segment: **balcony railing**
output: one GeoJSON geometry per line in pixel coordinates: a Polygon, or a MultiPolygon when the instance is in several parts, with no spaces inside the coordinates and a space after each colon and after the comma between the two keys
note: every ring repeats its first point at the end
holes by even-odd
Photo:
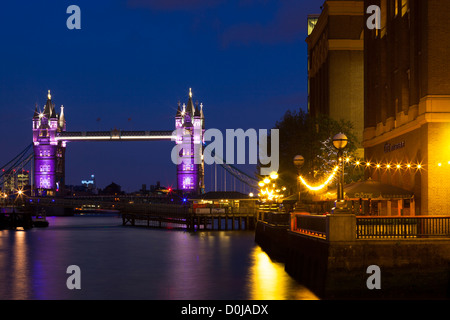
{"type": "Polygon", "coordinates": [[[261,210],[261,209],[257,211],[257,220],[276,226],[280,226],[284,227],[289,228],[290,215],[289,213],[273,211],[265,210],[261,210]]]}
{"type": "Polygon", "coordinates": [[[450,237],[450,217],[446,216],[418,216],[414,217],[356,217],[357,239],[390,238],[408,238],[441,237],[450,237]]]}
{"type": "Polygon", "coordinates": [[[303,234],[321,238],[326,239],[327,237],[327,220],[325,215],[304,215],[300,214],[292,217],[291,224],[291,230],[303,234]]]}
{"type": "MultiPolygon", "coordinates": [[[[450,216],[425,216],[403,217],[388,217],[370,216],[360,217],[356,216],[355,239],[400,239],[423,238],[443,238],[450,237],[450,216]]],[[[291,231],[310,236],[318,237],[324,239],[330,239],[328,223],[329,215],[315,215],[293,214],[291,218],[291,231]]]]}

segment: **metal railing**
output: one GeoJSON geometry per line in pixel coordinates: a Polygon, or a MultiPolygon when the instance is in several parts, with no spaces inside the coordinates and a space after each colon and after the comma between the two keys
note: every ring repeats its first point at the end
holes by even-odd
{"type": "Polygon", "coordinates": [[[257,213],[257,220],[259,220],[272,225],[277,226],[285,226],[289,229],[290,213],[272,211],[264,210],[258,210],[257,213]]]}
{"type": "MultiPolygon", "coordinates": [[[[450,216],[423,216],[401,217],[394,217],[366,216],[364,217],[356,216],[356,239],[400,239],[423,238],[445,238],[450,237],[450,216]]],[[[327,226],[328,222],[328,216],[324,215],[316,215],[294,214],[291,217],[291,231],[324,239],[329,239],[327,226]]]]}
{"type": "Polygon", "coordinates": [[[356,225],[357,239],[396,238],[420,238],[429,237],[450,237],[450,216],[416,216],[414,217],[356,217],[356,225]]]}
{"type": "Polygon", "coordinates": [[[292,216],[291,224],[291,230],[303,234],[321,238],[326,239],[327,237],[327,220],[325,215],[305,215],[300,214],[292,216]]]}

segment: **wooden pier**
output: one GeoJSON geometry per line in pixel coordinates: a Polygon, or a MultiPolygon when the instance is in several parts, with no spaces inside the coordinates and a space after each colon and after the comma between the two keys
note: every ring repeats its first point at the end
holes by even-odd
{"type": "Polygon", "coordinates": [[[221,213],[199,214],[185,213],[187,214],[177,214],[161,213],[157,214],[147,213],[122,213],[122,217],[123,225],[140,226],[174,229],[184,229],[192,232],[202,230],[254,230],[256,223],[256,215],[252,213],[231,213],[227,214],[221,213]]]}
{"type": "Polygon", "coordinates": [[[22,212],[14,211],[9,213],[3,213],[5,212],[0,213],[0,230],[6,229],[13,230],[21,229],[25,230],[33,228],[33,222],[31,212],[22,212]]]}

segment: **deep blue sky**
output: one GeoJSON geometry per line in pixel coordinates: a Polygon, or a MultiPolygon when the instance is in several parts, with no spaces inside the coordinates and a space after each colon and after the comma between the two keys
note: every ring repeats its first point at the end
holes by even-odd
{"type": "MultiPolygon", "coordinates": [[[[177,101],[187,102],[188,90],[192,87],[194,99],[203,102],[207,128],[230,129],[242,128],[271,129],[288,109],[307,108],[307,76],[306,19],[308,14],[320,13],[321,0],[161,0],[67,1],[55,0],[51,1],[14,1],[3,3],[0,12],[0,31],[2,43],[0,54],[0,164],[6,163],[32,141],[31,120],[36,102],[41,108],[45,103],[48,88],[52,93],[53,101],[57,107],[64,105],[68,131],[121,129],[126,130],[173,130],[177,101]],[[81,10],[81,30],[70,30],[66,28],[67,6],[77,4],[81,10]]],[[[171,142],[75,142],[68,145],[66,156],[66,184],[77,184],[91,174],[96,174],[98,186],[103,187],[114,181],[128,191],[138,190],[144,182],[148,186],[160,180],[163,185],[176,185],[175,167],[170,160],[171,142]]],[[[206,168],[206,189],[211,189],[211,168],[206,168]]]]}

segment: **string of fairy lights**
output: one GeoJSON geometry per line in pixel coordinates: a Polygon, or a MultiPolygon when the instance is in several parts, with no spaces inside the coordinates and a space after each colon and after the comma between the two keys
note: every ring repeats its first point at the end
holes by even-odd
{"type": "MultiPolygon", "coordinates": [[[[405,163],[397,162],[393,162],[383,163],[379,162],[365,161],[357,159],[352,159],[348,157],[347,158],[339,159],[340,164],[343,160],[345,165],[351,165],[357,168],[371,169],[389,171],[403,171],[407,170],[412,171],[412,170],[419,171],[423,170],[426,167],[421,163],[417,163],[409,162],[405,163]]],[[[323,183],[315,186],[310,185],[304,178],[305,177],[300,176],[299,179],[306,188],[311,191],[319,191],[323,189],[329,185],[333,181],[335,177],[338,173],[340,169],[340,165],[336,165],[331,172],[326,178],[323,183]]],[[[437,163],[437,167],[442,167],[444,163],[437,163]]],[[[447,165],[450,165],[450,161],[448,161],[447,165]]]]}
{"type": "MultiPolygon", "coordinates": [[[[299,180],[309,191],[319,191],[327,187],[336,177],[340,171],[342,161],[344,161],[344,166],[352,166],[356,168],[373,169],[378,171],[391,172],[420,172],[428,167],[422,163],[406,162],[387,162],[387,163],[372,161],[368,161],[346,157],[348,158],[339,159],[339,165],[334,166],[333,170],[330,170],[328,175],[315,185],[310,184],[303,176],[299,176],[299,180]]],[[[283,198],[286,191],[286,187],[277,185],[278,174],[274,172],[259,182],[260,191],[258,195],[263,201],[275,201],[283,198]]],[[[434,165],[438,168],[443,168],[446,164],[450,169],[450,161],[446,162],[438,162],[434,165]]]]}

